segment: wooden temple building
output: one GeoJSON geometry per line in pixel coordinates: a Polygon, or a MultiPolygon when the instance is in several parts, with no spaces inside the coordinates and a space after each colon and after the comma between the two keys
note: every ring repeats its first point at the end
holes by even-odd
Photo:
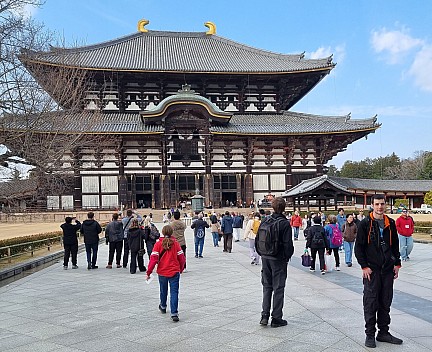
{"type": "MultiPolygon", "coordinates": [[[[78,148],[65,154],[63,160],[65,164],[79,165],[73,170],[74,186],[68,194],[53,194],[48,197],[48,207],[53,208],[115,208],[121,204],[134,207],[168,208],[179,204],[197,193],[205,197],[205,205],[218,207],[229,202],[247,204],[262,198],[269,193],[280,194],[304,180],[323,175],[323,166],[334,156],[353,142],[366,136],[380,127],[375,117],[359,120],[344,116],[320,116],[291,111],[292,107],[336,67],[330,56],[320,59],[306,59],[304,54],[280,54],[250,47],[216,35],[214,25],[207,22],[208,32],[173,32],[148,30],[145,26],[149,21],[139,21],[137,33],[103,43],[83,47],[28,53],[23,63],[39,81],[40,72],[59,69],[79,69],[85,74],[87,82],[81,110],[72,112],[65,107],[62,134],[84,133],[97,136],[103,135],[109,137],[102,146],[78,148]],[[90,126],[82,122],[98,111],[102,117],[96,124],[90,126]]],[[[19,126],[10,125],[9,130],[19,130],[19,126]]]]}

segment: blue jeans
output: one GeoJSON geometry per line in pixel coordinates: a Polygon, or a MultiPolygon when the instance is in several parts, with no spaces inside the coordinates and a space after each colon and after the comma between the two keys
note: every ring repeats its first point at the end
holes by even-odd
{"type": "Polygon", "coordinates": [[[298,239],[299,233],[299,227],[293,227],[294,238],[297,239],[298,239]]]}
{"type": "Polygon", "coordinates": [[[343,246],[345,254],[345,263],[347,264],[352,263],[352,258],[354,241],[352,242],[343,241],[343,246]]]}
{"type": "Polygon", "coordinates": [[[178,316],[178,301],[179,287],[180,273],[176,273],[173,277],[158,276],[160,289],[160,306],[166,310],[167,305],[168,285],[169,283],[170,295],[170,310],[171,316],[178,316]]]}
{"type": "Polygon", "coordinates": [[[215,247],[218,246],[219,239],[219,235],[218,232],[212,232],[213,243],[215,247]]]}
{"type": "Polygon", "coordinates": [[[399,239],[400,249],[401,260],[406,260],[413,248],[413,237],[411,236],[407,237],[402,235],[398,235],[399,239]]]}
{"type": "Polygon", "coordinates": [[[195,255],[203,256],[202,255],[204,243],[204,237],[202,238],[198,238],[196,235],[195,238],[195,255]]]}
{"type": "Polygon", "coordinates": [[[94,243],[92,244],[85,244],[87,259],[87,263],[92,265],[90,266],[94,267],[95,266],[97,261],[98,243],[94,243]]]}

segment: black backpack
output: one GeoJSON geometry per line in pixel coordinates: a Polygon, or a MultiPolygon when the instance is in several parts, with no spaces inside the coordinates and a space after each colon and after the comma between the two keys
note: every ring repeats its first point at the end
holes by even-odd
{"type": "Polygon", "coordinates": [[[160,238],[160,233],[156,226],[155,225],[151,223],[149,227],[149,238],[153,241],[155,241],[160,238]]]}
{"type": "Polygon", "coordinates": [[[285,219],[281,218],[274,218],[270,216],[262,220],[260,225],[258,231],[255,241],[256,250],[259,255],[272,256],[277,256],[278,252],[280,248],[280,239],[279,226],[281,221],[285,219]]]}
{"type": "Polygon", "coordinates": [[[324,235],[325,235],[321,229],[317,226],[314,228],[310,229],[310,231],[313,231],[312,236],[312,244],[315,246],[320,247],[325,246],[324,235]]]}

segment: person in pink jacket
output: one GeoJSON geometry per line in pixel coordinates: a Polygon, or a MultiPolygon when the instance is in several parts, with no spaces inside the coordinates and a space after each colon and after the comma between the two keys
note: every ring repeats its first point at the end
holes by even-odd
{"type": "Polygon", "coordinates": [[[396,221],[396,228],[398,233],[400,249],[401,260],[406,261],[410,259],[409,255],[413,248],[413,239],[412,235],[414,231],[414,222],[412,217],[408,213],[407,209],[403,209],[400,217],[396,221]]]}
{"type": "Polygon", "coordinates": [[[175,322],[179,322],[178,311],[178,301],[180,274],[183,272],[185,264],[185,256],[179,244],[173,236],[172,238],[173,228],[169,225],[163,226],[162,233],[163,237],[156,242],[151,253],[150,260],[147,271],[147,280],[149,280],[152,272],[156,265],[158,265],[157,270],[160,289],[160,299],[159,310],[165,314],[167,306],[168,283],[170,287],[170,312],[172,320],[175,322]]]}

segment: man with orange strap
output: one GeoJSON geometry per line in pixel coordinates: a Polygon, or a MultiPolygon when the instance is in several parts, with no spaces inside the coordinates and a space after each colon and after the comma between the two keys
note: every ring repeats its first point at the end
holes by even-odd
{"type": "Polygon", "coordinates": [[[372,205],[373,209],[370,214],[361,221],[358,229],[354,252],[358,262],[362,269],[363,282],[364,286],[363,299],[366,338],[365,346],[371,348],[376,347],[375,336],[377,324],[379,331],[376,337],[377,341],[395,344],[402,344],[402,340],[393,336],[389,333],[390,315],[390,308],[393,296],[393,286],[394,280],[398,278],[398,273],[401,266],[398,237],[395,221],[384,214],[385,208],[385,196],[377,194],[372,197],[372,205]]]}

